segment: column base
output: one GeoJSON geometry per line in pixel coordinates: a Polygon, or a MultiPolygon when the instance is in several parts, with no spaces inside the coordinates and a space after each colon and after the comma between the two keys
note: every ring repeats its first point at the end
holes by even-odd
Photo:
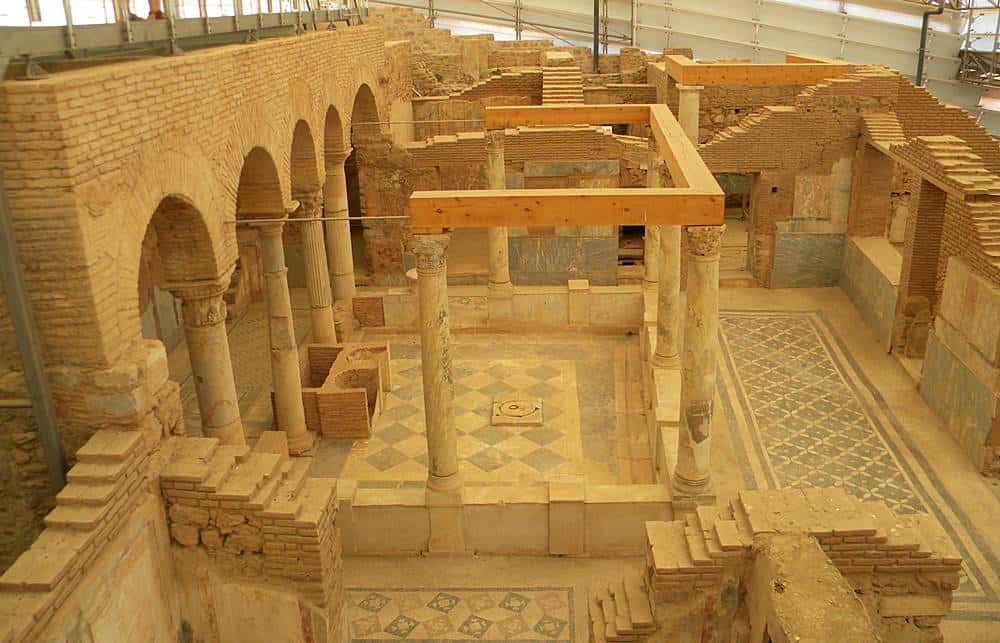
{"type": "Polygon", "coordinates": [[[213,427],[203,426],[202,432],[205,437],[211,437],[218,438],[221,444],[242,446],[246,444],[244,429],[240,418],[222,427],[213,427]]]}
{"type": "Polygon", "coordinates": [[[425,496],[429,519],[429,531],[428,552],[433,553],[460,553],[465,551],[463,487],[461,473],[443,478],[432,475],[428,477],[425,496]]]}
{"type": "Polygon", "coordinates": [[[290,434],[286,431],[288,442],[289,455],[299,456],[308,455],[314,447],[316,436],[306,428],[301,433],[294,435],[290,434]]]}
{"type": "Polygon", "coordinates": [[[692,511],[698,506],[712,505],[716,503],[716,496],[710,478],[696,481],[687,480],[678,474],[675,469],[671,477],[672,500],[675,511],[692,511]]]}
{"type": "Polygon", "coordinates": [[[642,283],[643,285],[643,289],[647,291],[655,291],[658,289],[659,283],[658,281],[650,281],[644,279],[642,283]]]}

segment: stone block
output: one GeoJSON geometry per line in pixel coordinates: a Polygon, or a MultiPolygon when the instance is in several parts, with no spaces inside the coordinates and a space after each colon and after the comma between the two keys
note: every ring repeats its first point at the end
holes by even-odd
{"type": "Polygon", "coordinates": [[[569,297],[569,324],[572,326],[585,326],[590,324],[590,285],[588,280],[584,279],[572,279],[568,281],[569,297]]]}
{"type": "Polygon", "coordinates": [[[938,314],[959,330],[986,360],[995,366],[1000,366],[1000,293],[1000,288],[992,284],[985,278],[973,271],[965,260],[959,257],[951,257],[948,262],[947,273],[939,307],[938,314]]]}
{"type": "Polygon", "coordinates": [[[796,287],[819,287],[838,285],[843,254],[845,235],[841,234],[784,233],[778,232],[775,236],[774,260],[770,284],[771,288],[796,287]]]}
{"type": "Polygon", "coordinates": [[[549,481],[549,552],[554,555],[578,555],[585,553],[585,492],[582,476],[558,476],[549,481]]]}

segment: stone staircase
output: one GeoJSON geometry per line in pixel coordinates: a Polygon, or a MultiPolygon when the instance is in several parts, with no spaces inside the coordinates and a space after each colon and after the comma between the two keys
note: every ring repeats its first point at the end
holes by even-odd
{"type": "Polygon", "coordinates": [[[300,592],[322,605],[328,605],[340,595],[340,549],[334,524],[336,512],[336,479],[307,477],[312,458],[288,458],[286,435],[281,432],[265,432],[252,451],[244,446],[221,445],[216,438],[178,438],[170,461],[161,472],[160,481],[163,494],[167,499],[170,534],[173,541],[183,547],[202,547],[211,559],[223,562],[238,555],[242,571],[252,576],[263,574],[294,580],[300,592]],[[213,511],[205,507],[221,507],[213,511]]]}
{"type": "Polygon", "coordinates": [[[657,629],[648,592],[643,579],[636,575],[626,574],[622,579],[599,589],[588,593],[588,608],[590,628],[590,641],[594,643],[632,641],[644,640],[657,629]]]}
{"type": "Polygon", "coordinates": [[[862,502],[838,488],[762,491],[740,491],[737,498],[726,506],[701,506],[681,520],[646,522],[647,576],[645,581],[655,604],[679,593],[718,587],[725,573],[733,573],[750,556],[755,534],[799,531],[815,537],[834,565],[844,575],[882,573],[894,574],[909,573],[936,577],[956,588],[961,560],[950,540],[933,518],[925,514],[895,515],[882,501],[862,502]]]}
{"type": "Polygon", "coordinates": [[[566,104],[583,104],[584,100],[581,69],[576,65],[566,66],[543,66],[542,105],[566,104]]]}
{"type": "Polygon", "coordinates": [[[709,145],[722,142],[739,136],[746,133],[754,127],[759,125],[767,120],[772,116],[772,112],[780,110],[781,107],[768,106],[754,111],[748,114],[736,124],[725,128],[720,131],[702,145],[709,145]]]}
{"type": "Polygon", "coordinates": [[[158,436],[138,431],[118,431],[98,430],[76,453],[77,462],[67,474],[67,485],[56,495],[56,506],[44,519],[46,527],[32,545],[0,577],[0,642],[36,641],[59,605],[66,600],[104,549],[105,545],[117,536],[135,508],[148,495],[144,493],[150,454],[158,436]]]}
{"type": "Polygon", "coordinates": [[[990,199],[969,202],[965,203],[971,215],[973,223],[985,253],[994,266],[1000,267],[1000,199],[990,199]]]}
{"type": "Polygon", "coordinates": [[[885,147],[907,143],[907,139],[896,115],[892,113],[871,113],[862,116],[863,128],[874,142],[885,147]]]}

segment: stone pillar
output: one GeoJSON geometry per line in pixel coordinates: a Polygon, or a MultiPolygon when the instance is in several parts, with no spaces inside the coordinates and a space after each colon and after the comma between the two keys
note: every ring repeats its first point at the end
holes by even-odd
{"type": "MultiPolygon", "coordinates": [[[[658,256],[659,252],[659,240],[660,226],[646,225],[644,233],[644,287],[650,289],[656,288],[659,278],[658,270],[659,266],[658,256]]],[[[663,162],[661,157],[654,152],[650,156],[647,173],[647,188],[661,188],[661,182],[660,167],[663,162]]]]}
{"type": "Polygon", "coordinates": [[[679,365],[679,323],[681,311],[680,305],[681,257],[681,227],[676,225],[659,225],[659,258],[656,327],[657,325],[656,348],[651,362],[656,366],[665,367],[675,367],[679,365]]]}
{"type": "Polygon", "coordinates": [[[353,258],[348,207],[348,196],[344,164],[347,154],[343,153],[327,153],[326,158],[326,177],[323,192],[326,217],[331,217],[343,220],[325,221],[327,255],[330,267],[330,279],[334,295],[337,300],[351,300],[355,295],[356,290],[353,258]]]}
{"type": "Polygon", "coordinates": [[[680,496],[711,496],[710,444],[717,373],[719,318],[718,310],[719,256],[724,226],[686,226],[688,263],[687,272],[686,305],[681,372],[681,411],[677,461],[673,476],[673,488],[680,496]]]}
{"type": "Polygon", "coordinates": [[[185,337],[199,406],[203,434],[207,437],[217,437],[222,444],[245,445],[245,437],[239,409],[226,328],[226,308],[224,294],[229,284],[231,271],[216,282],[194,285],[186,285],[170,289],[174,296],[180,299],[185,337]]]}
{"type": "Polygon", "coordinates": [[[269,315],[271,363],[276,426],[287,434],[290,454],[300,454],[307,452],[312,446],[314,437],[306,427],[298,356],[282,238],[283,223],[266,223],[258,226],[262,251],[263,268],[269,315]]]}
{"type": "MultiPolygon", "coordinates": [[[[300,221],[301,227],[306,279],[310,305],[313,341],[317,343],[331,344],[337,342],[332,303],[332,297],[322,221],[300,221]]],[[[322,194],[318,193],[300,197],[301,206],[298,215],[303,219],[319,218],[322,213],[322,194]]]]}
{"type": "Polygon", "coordinates": [[[691,141],[697,146],[699,138],[700,92],[703,88],[702,86],[691,86],[678,84],[679,96],[678,119],[680,125],[691,141]]]}
{"type": "Polygon", "coordinates": [[[433,235],[415,234],[412,244],[417,260],[419,312],[423,386],[428,454],[427,500],[430,518],[430,551],[464,551],[464,537],[462,523],[462,481],[459,469],[456,428],[454,418],[451,342],[448,310],[446,250],[449,239],[447,234],[433,235]]]}
{"type": "MultiPolygon", "coordinates": [[[[488,229],[489,247],[489,287],[493,290],[512,290],[509,269],[509,262],[508,231],[506,227],[492,227],[488,229]]],[[[506,177],[504,153],[504,130],[491,130],[486,133],[486,150],[487,154],[486,173],[489,190],[506,190],[506,177]]]]}

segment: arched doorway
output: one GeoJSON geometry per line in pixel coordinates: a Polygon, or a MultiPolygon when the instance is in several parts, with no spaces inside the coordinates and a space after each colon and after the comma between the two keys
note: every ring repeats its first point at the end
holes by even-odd
{"type": "Polygon", "coordinates": [[[227,336],[225,295],[229,285],[233,265],[216,254],[212,235],[202,215],[189,199],[179,196],[168,196],[161,200],[151,218],[142,240],[136,288],[143,335],[164,341],[167,349],[175,348],[186,354],[195,398],[185,401],[185,422],[189,432],[217,438],[225,444],[243,444],[245,439],[235,386],[227,336]],[[152,328],[147,320],[151,315],[154,321],[152,328]]]}

